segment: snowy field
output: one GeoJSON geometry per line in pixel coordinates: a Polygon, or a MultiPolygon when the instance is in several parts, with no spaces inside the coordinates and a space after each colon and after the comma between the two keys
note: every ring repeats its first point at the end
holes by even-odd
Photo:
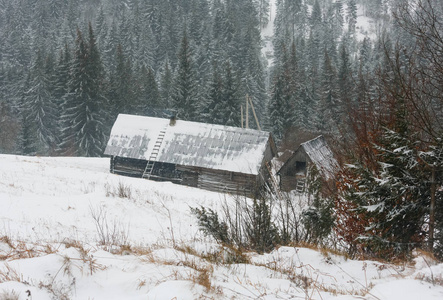
{"type": "Polygon", "coordinates": [[[219,210],[222,202],[232,200],[225,195],[167,183],[161,183],[109,174],[108,168],[109,158],[53,158],[0,155],[0,299],[31,299],[35,300],[58,299],[147,299],[363,299],[443,299],[443,264],[437,264],[428,256],[418,255],[413,263],[394,265],[371,261],[356,261],[312,249],[293,247],[282,247],[266,255],[248,254],[248,263],[236,264],[224,263],[220,248],[198,231],[195,219],[188,208],[201,205],[219,210]]]}

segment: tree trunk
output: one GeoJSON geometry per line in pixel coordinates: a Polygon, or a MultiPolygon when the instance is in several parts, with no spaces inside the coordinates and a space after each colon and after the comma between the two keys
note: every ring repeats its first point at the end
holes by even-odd
{"type": "Polygon", "coordinates": [[[429,251],[433,253],[434,239],[435,217],[435,197],[436,191],[435,170],[435,165],[432,166],[431,185],[431,197],[429,223],[429,251]]]}

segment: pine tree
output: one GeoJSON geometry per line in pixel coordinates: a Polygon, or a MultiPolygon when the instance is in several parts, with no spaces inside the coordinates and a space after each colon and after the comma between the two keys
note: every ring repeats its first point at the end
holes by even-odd
{"type": "Polygon", "coordinates": [[[172,106],[173,81],[173,75],[170,69],[168,62],[165,62],[165,64],[162,70],[161,74],[160,87],[159,91],[162,104],[161,106],[169,108],[172,106]]]}
{"type": "Polygon", "coordinates": [[[222,102],[218,104],[218,108],[221,112],[222,117],[221,124],[229,126],[233,126],[240,127],[240,116],[239,111],[240,103],[239,105],[238,87],[238,83],[235,75],[232,70],[231,65],[228,61],[225,65],[224,72],[222,90],[222,102]]]}
{"type": "Polygon", "coordinates": [[[98,14],[96,18],[95,25],[96,30],[97,44],[101,53],[103,53],[105,49],[107,34],[108,36],[108,26],[105,13],[103,4],[101,4],[98,10],[98,14]]]}
{"type": "Polygon", "coordinates": [[[274,77],[273,83],[271,99],[270,100],[268,110],[270,127],[273,134],[277,141],[281,141],[288,127],[286,123],[288,122],[287,114],[289,110],[288,107],[288,102],[284,93],[285,87],[284,77],[280,74],[274,77]]]}
{"type": "Polygon", "coordinates": [[[180,49],[178,55],[178,68],[174,83],[174,93],[172,97],[172,101],[173,107],[176,111],[178,117],[184,120],[192,121],[197,119],[198,115],[197,108],[198,110],[199,105],[197,97],[197,85],[192,52],[186,32],[185,30],[182,40],[180,49]]]}
{"type": "MultiPolygon", "coordinates": [[[[12,113],[11,108],[5,102],[0,100],[0,152],[10,154],[17,153],[17,150],[19,141],[18,139],[20,131],[20,119],[12,113]]],[[[1,72],[0,74],[0,84],[1,82],[1,72]]],[[[1,100],[1,94],[0,97],[1,100]]]]}
{"type": "Polygon", "coordinates": [[[143,65],[140,72],[140,79],[139,77],[140,87],[140,92],[139,96],[138,105],[140,109],[138,111],[149,115],[149,112],[153,109],[163,108],[166,107],[160,98],[160,94],[153,70],[150,68],[148,69],[143,65]]]}
{"type": "Polygon", "coordinates": [[[110,76],[110,85],[108,93],[109,109],[111,113],[110,119],[111,125],[119,113],[131,113],[137,111],[135,100],[132,69],[129,61],[124,54],[122,45],[118,44],[117,47],[115,61],[115,69],[110,76]]]}
{"type": "Polygon", "coordinates": [[[323,71],[322,76],[320,101],[318,110],[319,120],[317,129],[322,132],[336,132],[338,128],[337,127],[340,122],[338,117],[338,113],[340,105],[338,95],[337,80],[336,73],[335,69],[326,50],[324,56],[323,71]]]}
{"type": "Polygon", "coordinates": [[[277,71],[273,80],[271,97],[268,108],[269,122],[273,133],[278,142],[282,139],[288,129],[294,125],[294,123],[301,122],[296,118],[301,118],[301,113],[302,107],[295,107],[295,101],[297,101],[298,83],[299,76],[297,66],[297,62],[295,50],[295,46],[294,43],[291,47],[291,54],[288,56],[285,45],[282,45],[283,50],[282,51],[283,55],[282,59],[281,66],[277,71]]]}
{"type": "Polygon", "coordinates": [[[45,64],[45,60],[42,53],[38,51],[30,73],[29,89],[26,90],[24,100],[24,107],[26,122],[30,122],[31,126],[27,135],[34,135],[33,139],[35,147],[34,148],[37,154],[46,155],[52,153],[55,148],[56,140],[55,136],[56,122],[55,112],[56,110],[51,92],[51,83],[50,81],[51,71],[52,66],[48,66],[49,62],[45,64]]]}
{"type": "Polygon", "coordinates": [[[256,0],[256,3],[259,19],[260,26],[264,28],[268,23],[270,18],[270,4],[269,0],[256,0]]]}
{"type": "Polygon", "coordinates": [[[318,0],[315,0],[312,10],[311,17],[310,15],[310,20],[312,28],[314,28],[320,26],[321,26],[322,20],[322,12],[318,0]]]}
{"type": "Polygon", "coordinates": [[[103,84],[104,76],[100,58],[95,42],[95,39],[91,24],[89,24],[89,40],[85,43],[81,31],[77,30],[76,48],[71,67],[71,76],[69,84],[69,91],[65,98],[65,105],[64,114],[62,117],[64,128],[62,129],[63,139],[61,145],[62,153],[66,155],[98,156],[102,155],[105,142],[104,125],[105,122],[102,110],[106,103],[103,94],[103,84]]]}
{"type": "MultiPolygon", "coordinates": [[[[345,38],[340,46],[339,53],[338,80],[338,84],[340,95],[341,102],[344,104],[353,101],[354,97],[354,92],[352,80],[352,67],[349,53],[347,47],[347,41],[345,38]]],[[[343,108],[338,108],[339,115],[343,112],[343,108]]]]}
{"type": "Polygon", "coordinates": [[[208,100],[205,104],[205,106],[202,110],[202,121],[209,123],[216,124],[223,124],[223,117],[221,114],[220,108],[223,106],[223,79],[220,73],[219,68],[216,62],[213,62],[212,78],[209,85],[208,100]]]}
{"type": "Polygon", "coordinates": [[[278,232],[271,218],[272,216],[271,211],[269,205],[266,201],[267,200],[262,198],[260,199],[254,199],[253,202],[252,207],[249,212],[249,220],[245,222],[246,228],[246,234],[249,240],[248,243],[249,247],[259,253],[263,253],[272,250],[279,239],[278,232]]]}
{"type": "MultiPolygon", "coordinates": [[[[68,92],[69,86],[70,73],[71,55],[71,48],[70,50],[67,43],[65,43],[64,49],[60,51],[59,59],[56,66],[52,82],[53,82],[53,94],[54,104],[56,108],[55,114],[56,124],[55,132],[56,132],[58,146],[60,144],[61,130],[62,126],[63,128],[61,117],[63,113],[64,99],[68,92]]],[[[57,148],[57,151],[61,150],[57,148]]]]}
{"type": "Polygon", "coordinates": [[[310,205],[302,211],[302,220],[307,232],[307,236],[306,238],[309,243],[322,244],[323,242],[331,232],[335,221],[333,212],[334,204],[332,197],[327,197],[321,193],[325,184],[318,169],[313,165],[308,171],[308,188],[307,186],[310,200],[310,205]]]}
{"type": "Polygon", "coordinates": [[[347,12],[348,26],[348,31],[350,35],[354,34],[356,29],[357,15],[357,7],[356,0],[348,0],[347,4],[348,4],[347,12]]]}

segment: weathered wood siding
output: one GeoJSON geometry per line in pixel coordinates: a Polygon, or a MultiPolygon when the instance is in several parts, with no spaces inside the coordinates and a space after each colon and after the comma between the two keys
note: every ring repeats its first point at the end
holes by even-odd
{"type": "MultiPolygon", "coordinates": [[[[163,172],[162,163],[156,163],[154,167],[153,176],[151,179],[161,181],[169,181],[188,186],[196,187],[207,190],[226,193],[252,196],[256,191],[259,183],[258,176],[248,174],[236,173],[227,171],[201,168],[196,167],[168,165],[169,170],[173,166],[173,171],[163,172]]],[[[141,178],[145,169],[147,162],[146,160],[142,160],[117,157],[111,157],[110,168],[112,173],[121,175],[141,178]]]]}
{"type": "Polygon", "coordinates": [[[309,158],[306,153],[303,149],[299,149],[300,150],[295,153],[288,160],[280,170],[279,172],[280,178],[280,187],[282,191],[288,192],[296,189],[297,185],[297,179],[300,178],[305,177],[308,165],[310,162],[309,158]],[[304,168],[300,168],[300,163],[304,164],[304,168]]]}
{"type": "Polygon", "coordinates": [[[296,180],[297,180],[295,176],[291,176],[281,175],[280,178],[280,187],[282,191],[287,192],[291,191],[296,189],[296,180]]]}
{"type": "Polygon", "coordinates": [[[220,170],[183,166],[177,166],[178,170],[182,171],[183,181],[193,183],[186,185],[195,186],[202,189],[219,192],[244,195],[245,194],[249,196],[255,192],[257,184],[257,176],[248,174],[236,173],[220,170]],[[197,177],[197,181],[195,185],[195,175],[197,177]]]}
{"type": "Polygon", "coordinates": [[[261,186],[269,182],[271,174],[270,176],[268,168],[265,164],[269,164],[272,159],[276,156],[276,149],[273,149],[272,145],[274,145],[273,141],[271,141],[271,136],[268,141],[267,146],[265,150],[263,159],[262,164],[260,168],[258,180],[258,185],[261,186]]]}
{"type": "Polygon", "coordinates": [[[145,168],[148,161],[144,160],[126,158],[115,156],[111,156],[111,173],[127,176],[134,177],[142,177],[145,168]]]}

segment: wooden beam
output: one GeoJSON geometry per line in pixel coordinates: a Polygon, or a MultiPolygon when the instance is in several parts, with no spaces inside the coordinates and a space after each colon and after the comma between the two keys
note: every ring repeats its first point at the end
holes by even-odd
{"type": "Polygon", "coordinates": [[[246,121],[245,128],[249,128],[249,119],[248,115],[249,111],[249,106],[248,95],[246,95],[246,121]]]}
{"type": "Polygon", "coordinates": [[[249,100],[252,110],[256,123],[258,129],[261,130],[261,128],[259,124],[258,119],[256,115],[252,100],[250,99],[252,98],[248,97],[246,98],[249,99],[249,100]]]}
{"type": "Polygon", "coordinates": [[[243,107],[241,104],[241,128],[244,128],[243,111],[243,107]]]}

